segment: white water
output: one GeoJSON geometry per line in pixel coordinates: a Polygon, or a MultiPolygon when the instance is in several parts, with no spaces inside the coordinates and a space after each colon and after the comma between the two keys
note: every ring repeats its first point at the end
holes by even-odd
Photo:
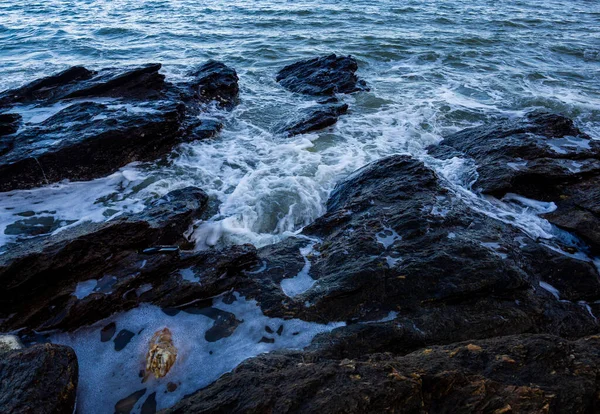
{"type": "Polygon", "coordinates": [[[51,337],[52,342],[72,346],[76,351],[80,370],[78,390],[77,411],[84,413],[113,413],[117,402],[137,391],[147,389],[135,406],[132,413],[139,413],[148,396],[156,391],[157,410],[171,406],[187,395],[211,383],[224,373],[230,371],[245,359],[278,349],[300,349],[309,345],[316,335],[344,325],[343,323],[316,324],[295,319],[285,320],[265,317],[255,301],[245,299],[236,294],[237,300],[228,305],[220,299],[215,300],[213,308],[232,313],[240,323],[230,336],[211,342],[206,341],[205,334],[213,325],[213,319],[203,315],[182,312],[170,317],[155,306],[143,305],[72,333],[60,333],[51,337]],[[145,367],[145,361],[149,342],[153,334],[164,327],[169,327],[177,352],[177,360],[165,378],[157,379],[152,376],[144,384],[139,374],[145,367]],[[100,342],[100,330],[110,322],[115,322],[117,333],[124,328],[135,334],[129,343],[121,351],[116,351],[113,340],[100,342]],[[168,382],[176,384],[178,388],[172,392],[167,391],[168,382]],[[274,342],[260,342],[264,337],[274,342]]]}

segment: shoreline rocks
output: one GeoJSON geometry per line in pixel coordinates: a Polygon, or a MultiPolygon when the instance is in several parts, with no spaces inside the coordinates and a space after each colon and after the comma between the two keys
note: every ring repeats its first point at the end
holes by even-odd
{"type": "Polygon", "coordinates": [[[190,85],[175,85],[165,81],[165,76],[159,73],[161,64],[150,64],[133,68],[90,71],[82,67],[73,67],[55,75],[40,79],[22,87],[0,93],[0,107],[8,108],[14,105],[34,105],[38,108],[60,104],[66,107],[38,124],[26,124],[22,132],[18,133],[19,115],[0,114],[0,191],[31,188],[64,180],[89,180],[110,174],[126,164],[136,161],[151,161],[163,156],[179,143],[212,137],[222,128],[220,122],[197,117],[205,111],[199,106],[214,101],[218,107],[230,110],[237,104],[239,90],[237,76],[234,70],[219,62],[210,61],[200,67],[190,85]]]}
{"type": "Polygon", "coordinates": [[[368,90],[366,83],[358,78],[355,73],[358,68],[357,60],[350,56],[339,56],[332,54],[330,55],[299,61],[285,67],[279,71],[276,77],[276,81],[286,88],[293,92],[317,96],[331,96],[337,93],[349,93],[368,90]]]}

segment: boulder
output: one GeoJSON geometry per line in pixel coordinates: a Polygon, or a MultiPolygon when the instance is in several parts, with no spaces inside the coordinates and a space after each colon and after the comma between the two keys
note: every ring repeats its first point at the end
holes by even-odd
{"type": "Polygon", "coordinates": [[[191,74],[193,79],[191,85],[195,98],[204,103],[215,101],[217,106],[224,109],[230,110],[237,105],[239,92],[238,80],[239,79],[235,70],[220,62],[210,60],[191,74]]]}
{"type": "Polygon", "coordinates": [[[290,136],[298,135],[323,129],[335,124],[340,116],[346,113],[348,109],[348,105],[343,103],[339,103],[336,98],[335,102],[327,102],[313,106],[301,112],[297,118],[288,123],[280,129],[280,133],[290,136]]]}
{"type": "Polygon", "coordinates": [[[317,96],[324,95],[333,95],[337,93],[349,93],[360,91],[368,90],[365,82],[357,77],[355,73],[358,68],[357,60],[350,56],[339,56],[333,54],[329,55],[300,61],[285,67],[279,71],[276,77],[276,81],[286,88],[293,92],[317,96]]]}
{"type": "Polygon", "coordinates": [[[78,363],[74,351],[69,347],[57,345],[45,344],[21,350],[14,350],[2,355],[0,362],[0,411],[7,413],[70,413],[74,412],[78,379],[78,363]]]}
{"type": "Polygon", "coordinates": [[[440,157],[466,156],[476,160],[478,176],[474,186],[482,192],[500,197],[508,193],[514,193],[538,200],[555,202],[557,210],[545,216],[550,222],[574,233],[588,243],[596,253],[600,250],[600,189],[600,142],[578,129],[570,119],[558,114],[535,112],[518,119],[503,120],[493,124],[464,130],[445,138],[440,144],[429,148],[430,154],[440,157]]]}

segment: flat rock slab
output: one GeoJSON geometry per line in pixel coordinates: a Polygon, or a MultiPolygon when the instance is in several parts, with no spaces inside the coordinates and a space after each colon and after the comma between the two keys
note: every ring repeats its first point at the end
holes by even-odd
{"type": "Polygon", "coordinates": [[[2,355],[0,362],[0,411],[4,413],[72,413],[75,407],[76,391],[78,380],[78,362],[74,351],[69,347],[57,345],[45,344],[21,350],[14,350],[2,355]]]}
{"type": "Polygon", "coordinates": [[[325,95],[329,96],[338,93],[349,93],[368,90],[366,83],[358,78],[355,73],[358,68],[357,60],[350,56],[339,56],[333,54],[329,55],[300,61],[285,67],[278,72],[276,79],[281,85],[293,92],[316,96],[325,95]]]}

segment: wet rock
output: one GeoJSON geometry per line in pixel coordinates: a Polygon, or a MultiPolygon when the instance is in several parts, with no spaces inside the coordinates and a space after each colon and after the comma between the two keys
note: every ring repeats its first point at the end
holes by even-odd
{"type": "Polygon", "coordinates": [[[212,101],[216,102],[218,107],[230,110],[237,104],[239,92],[238,79],[236,71],[221,62],[210,60],[199,68],[198,70],[192,73],[193,80],[191,86],[194,92],[194,96],[202,102],[207,103],[212,101]]]}
{"type": "Polygon", "coordinates": [[[342,103],[324,103],[309,108],[301,112],[297,120],[292,121],[280,129],[280,132],[288,136],[292,136],[306,133],[323,129],[336,123],[340,115],[346,114],[349,105],[342,103]]]}
{"type": "Polygon", "coordinates": [[[55,101],[64,96],[69,90],[77,87],[81,81],[89,80],[97,73],[80,66],[74,66],[56,74],[36,80],[19,88],[5,91],[0,94],[0,108],[10,106],[17,104],[27,104],[43,100],[55,101]]]}
{"type": "Polygon", "coordinates": [[[11,142],[7,145],[10,149],[0,156],[0,192],[34,187],[65,179],[78,180],[88,180],[112,173],[120,167],[134,161],[148,161],[160,157],[179,142],[178,136],[184,115],[182,106],[148,107],[135,111],[123,107],[115,109],[103,104],[88,102],[74,104],[52,116],[40,124],[13,136],[11,142]]]}
{"type": "MultiPolygon", "coordinates": [[[[21,119],[21,117],[19,114],[7,113],[2,113],[0,116],[0,137],[13,134],[18,130],[21,119]]],[[[0,153],[1,155],[4,151],[0,146],[0,153]]],[[[0,141],[0,145],[1,143],[4,141],[0,141]]]]}
{"type": "Polygon", "coordinates": [[[98,71],[92,71],[80,66],[76,66],[54,75],[38,80],[19,88],[0,93],[0,107],[5,107],[20,104],[42,103],[48,105],[61,100],[80,98],[99,97],[107,97],[137,99],[154,99],[160,97],[162,91],[165,86],[164,75],[158,73],[162,64],[153,63],[137,67],[123,68],[109,68],[98,71]]]}
{"type": "Polygon", "coordinates": [[[555,202],[557,209],[546,216],[549,221],[576,234],[587,242],[597,253],[600,248],[600,186],[600,143],[578,129],[569,118],[556,114],[533,112],[520,119],[500,121],[494,124],[467,129],[445,138],[440,144],[429,149],[433,155],[442,157],[465,156],[473,158],[477,165],[478,176],[475,186],[483,192],[498,196],[513,193],[538,200],[555,202]]]}
{"type": "MultiPolygon", "coordinates": [[[[205,209],[208,197],[204,192],[196,188],[190,187],[176,190],[157,200],[146,210],[140,213],[120,217],[104,223],[87,223],[67,229],[54,235],[25,241],[8,249],[0,258],[0,278],[4,287],[0,296],[0,314],[14,314],[12,318],[3,322],[5,327],[15,323],[24,326],[27,320],[33,325],[35,318],[58,321],[68,316],[71,306],[67,306],[64,299],[78,300],[73,295],[77,283],[91,279],[100,280],[104,279],[119,280],[142,271],[163,270],[178,260],[178,256],[168,255],[147,256],[140,253],[145,248],[156,245],[169,244],[184,245],[189,242],[182,235],[191,224],[205,209]],[[144,261],[148,262],[148,268],[139,268],[144,261]]],[[[118,289],[113,282],[108,292],[118,289]]]]}
{"type": "Polygon", "coordinates": [[[558,247],[551,248],[537,242],[518,229],[473,210],[461,199],[444,187],[435,173],[420,162],[405,156],[392,156],[368,165],[337,185],[327,204],[327,212],[304,230],[304,235],[320,238],[312,253],[306,256],[311,265],[308,272],[316,283],[303,293],[288,299],[282,292],[281,281],[296,276],[303,267],[304,259],[299,250],[307,245],[306,239],[290,239],[283,245],[271,246],[258,252],[264,268],[251,276],[260,287],[257,298],[265,313],[272,316],[295,317],[322,322],[345,321],[350,325],[336,330],[319,346],[331,356],[357,357],[365,353],[382,351],[407,352],[428,344],[449,343],[474,338],[483,338],[527,332],[554,333],[569,337],[578,337],[596,332],[599,324],[581,301],[592,302],[600,298],[598,271],[591,261],[579,260],[561,253],[558,247]],[[560,301],[539,283],[546,283],[560,290],[560,301]]]}
{"type": "Polygon", "coordinates": [[[596,393],[600,359],[600,339],[596,336],[570,341],[550,335],[518,335],[479,341],[471,341],[427,348],[402,356],[387,353],[366,355],[359,359],[334,360],[321,357],[318,353],[277,353],[260,356],[244,362],[231,373],[226,374],[215,383],[178,403],[163,413],[212,412],[332,412],[336,413],[395,412],[405,413],[420,412],[484,412],[494,413],[517,412],[596,412],[599,407],[596,393]]]}
{"type": "Polygon", "coordinates": [[[331,55],[300,61],[285,67],[278,72],[276,79],[281,85],[293,92],[301,93],[311,95],[333,95],[337,93],[350,93],[358,91],[368,90],[365,82],[357,77],[355,73],[358,68],[357,60],[350,56],[337,56],[331,53],[331,55]]]}
{"type": "Polygon", "coordinates": [[[21,350],[15,350],[3,355],[0,361],[0,411],[7,413],[72,413],[75,407],[76,391],[78,380],[78,365],[75,353],[71,348],[64,346],[45,344],[21,350]]]}
{"type": "Polygon", "coordinates": [[[35,105],[37,111],[46,108],[51,114],[54,105],[67,105],[63,109],[40,123],[26,123],[21,133],[14,135],[20,122],[11,115],[0,116],[0,148],[0,191],[31,188],[62,180],[88,180],[109,174],[126,164],[136,161],[149,161],[162,157],[179,143],[212,137],[223,127],[219,119],[206,117],[207,104],[214,101],[218,107],[231,109],[236,105],[239,91],[238,78],[234,70],[219,62],[210,61],[194,73],[192,83],[176,85],[165,81],[165,76],[159,73],[161,64],[151,64],[130,68],[109,68],[94,72],[81,67],[75,67],[61,73],[36,81],[17,89],[6,91],[0,94],[0,108],[23,104],[35,105]]]}

